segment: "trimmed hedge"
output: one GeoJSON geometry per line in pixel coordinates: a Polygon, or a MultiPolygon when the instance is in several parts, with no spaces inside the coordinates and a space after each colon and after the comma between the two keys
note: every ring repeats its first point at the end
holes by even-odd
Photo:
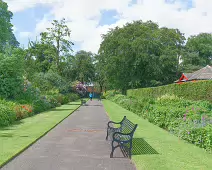
{"type": "Polygon", "coordinates": [[[152,98],[160,97],[160,96],[168,94],[169,95],[173,95],[187,99],[192,100],[207,100],[211,102],[212,102],[212,80],[208,80],[210,81],[203,81],[191,82],[180,84],[173,84],[162,86],[149,88],[131,89],[127,91],[127,96],[132,97],[138,98],[143,97],[148,97],[152,98]]]}

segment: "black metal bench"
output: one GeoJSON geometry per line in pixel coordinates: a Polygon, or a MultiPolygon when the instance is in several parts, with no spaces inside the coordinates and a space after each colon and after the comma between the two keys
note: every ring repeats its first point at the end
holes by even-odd
{"type": "Polygon", "coordinates": [[[137,127],[137,124],[132,123],[131,121],[126,118],[126,116],[125,115],[121,122],[117,122],[109,121],[108,124],[106,140],[108,140],[108,137],[109,135],[112,140],[112,144],[111,142],[112,148],[112,152],[111,150],[110,158],[114,157],[113,156],[113,153],[115,149],[119,147],[122,149],[127,148],[129,156],[129,158],[131,158],[132,152],[132,142],[134,133],[137,127]],[[109,124],[118,124],[121,126],[119,127],[113,127],[109,124]],[[116,146],[114,146],[114,142],[116,142],[119,144],[116,146]]]}
{"type": "Polygon", "coordinates": [[[86,104],[86,100],[81,99],[81,105],[85,105],[86,104]]]}

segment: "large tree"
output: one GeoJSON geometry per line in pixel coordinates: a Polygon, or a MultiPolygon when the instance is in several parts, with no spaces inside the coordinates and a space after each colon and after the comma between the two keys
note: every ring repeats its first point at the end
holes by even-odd
{"type": "Polygon", "coordinates": [[[8,6],[7,3],[6,3],[1,0],[0,1],[0,52],[3,52],[6,46],[9,45],[14,47],[18,47],[19,45],[19,44],[15,37],[13,33],[13,24],[12,26],[11,21],[13,14],[12,12],[8,10],[8,6]]]}
{"type": "Polygon", "coordinates": [[[103,40],[100,46],[99,52],[100,56],[104,58],[105,65],[101,66],[105,69],[107,79],[110,84],[111,88],[122,89],[124,94],[128,88],[144,87],[148,86],[152,86],[169,83],[174,81],[179,70],[178,63],[179,57],[183,48],[185,37],[179,30],[175,29],[161,28],[155,23],[151,21],[144,22],[140,21],[135,21],[131,23],[128,23],[122,28],[117,27],[110,30],[107,34],[103,35],[103,40]]]}
{"type": "Polygon", "coordinates": [[[71,40],[70,42],[70,37],[71,31],[66,24],[65,19],[63,19],[59,21],[57,20],[53,20],[51,28],[47,28],[47,31],[41,33],[41,41],[47,44],[50,44],[55,45],[56,51],[56,65],[58,69],[59,72],[61,72],[61,69],[60,64],[64,59],[65,54],[70,52],[71,50],[72,52],[72,45],[74,45],[74,44],[71,40]]]}

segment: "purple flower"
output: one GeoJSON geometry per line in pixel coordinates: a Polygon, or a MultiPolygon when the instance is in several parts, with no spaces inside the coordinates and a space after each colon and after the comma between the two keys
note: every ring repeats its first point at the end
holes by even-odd
{"type": "Polygon", "coordinates": [[[186,117],[186,114],[184,114],[184,117],[186,117]]]}
{"type": "Polygon", "coordinates": [[[192,107],[192,111],[194,111],[194,107],[192,107]]]}
{"type": "Polygon", "coordinates": [[[190,133],[190,131],[188,131],[188,136],[190,133]]]}
{"type": "Polygon", "coordinates": [[[186,117],[184,117],[183,120],[186,121],[186,117]]]}
{"type": "Polygon", "coordinates": [[[204,115],[202,118],[203,122],[205,119],[204,115]]]}

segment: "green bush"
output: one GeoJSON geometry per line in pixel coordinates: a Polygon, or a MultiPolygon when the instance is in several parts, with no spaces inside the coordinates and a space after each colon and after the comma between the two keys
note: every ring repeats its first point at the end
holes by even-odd
{"type": "Polygon", "coordinates": [[[173,95],[187,99],[192,100],[207,100],[211,102],[212,102],[212,80],[207,81],[189,82],[186,83],[180,84],[172,84],[164,86],[148,88],[135,89],[131,89],[127,91],[127,96],[132,97],[138,98],[145,97],[155,98],[160,97],[164,95],[173,95]]]}
{"type": "Polygon", "coordinates": [[[69,102],[75,101],[81,98],[80,97],[78,94],[74,93],[70,93],[68,94],[67,95],[67,96],[69,100],[69,102]]]}
{"type": "Polygon", "coordinates": [[[24,91],[21,93],[17,95],[16,95],[14,100],[19,103],[22,104],[32,104],[33,102],[34,101],[39,99],[41,94],[40,93],[39,89],[37,88],[35,88],[31,86],[29,87],[24,91]]]}
{"type": "Polygon", "coordinates": [[[0,127],[3,126],[7,126],[15,122],[16,118],[16,114],[14,108],[16,104],[12,102],[8,102],[5,100],[0,100],[0,127]]]}
{"type": "Polygon", "coordinates": [[[62,95],[62,94],[46,95],[47,100],[51,105],[52,109],[53,107],[57,107],[61,105],[62,104],[66,104],[68,103],[79,99],[79,96],[78,95],[74,93],[69,93],[71,94],[62,95]]]}
{"type": "Polygon", "coordinates": [[[51,104],[44,98],[45,99],[38,99],[32,102],[34,103],[32,104],[34,109],[34,113],[40,113],[47,110],[51,108],[51,104]]]}
{"type": "Polygon", "coordinates": [[[71,83],[68,82],[62,77],[57,73],[50,70],[46,73],[40,72],[35,74],[32,80],[34,85],[39,88],[42,92],[43,93],[55,92],[58,91],[58,93],[67,94],[65,93],[69,93],[73,90],[72,89],[71,83]]]}
{"type": "Polygon", "coordinates": [[[23,78],[24,69],[23,62],[24,61],[22,57],[14,54],[10,55],[0,53],[0,96],[6,98],[12,98],[16,95],[22,92],[23,90],[24,79],[23,78]]]}

